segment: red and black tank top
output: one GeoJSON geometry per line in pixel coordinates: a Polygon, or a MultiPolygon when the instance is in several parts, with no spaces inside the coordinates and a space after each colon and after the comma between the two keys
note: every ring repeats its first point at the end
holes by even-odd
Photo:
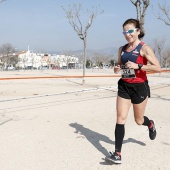
{"type": "MultiPolygon", "coordinates": [[[[147,59],[144,57],[140,55],[140,51],[142,47],[144,44],[144,42],[140,42],[136,48],[129,52],[128,52],[125,50],[128,44],[127,44],[124,46],[123,46],[121,54],[121,64],[124,65],[125,65],[126,62],[131,61],[138,64],[140,63],[144,65],[147,65],[147,59]]],[[[122,78],[122,80],[128,83],[141,83],[146,81],[147,80],[146,71],[140,70],[136,69],[138,70],[135,70],[135,73],[136,77],[134,78],[122,78]]]]}

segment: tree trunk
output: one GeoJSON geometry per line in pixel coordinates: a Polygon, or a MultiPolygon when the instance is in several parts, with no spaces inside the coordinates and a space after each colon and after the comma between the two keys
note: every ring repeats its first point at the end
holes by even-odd
{"type": "Polygon", "coordinates": [[[84,57],[83,62],[83,77],[82,84],[86,83],[85,82],[85,78],[86,64],[86,38],[85,36],[83,41],[84,47],[84,54],[83,59],[84,57]]]}

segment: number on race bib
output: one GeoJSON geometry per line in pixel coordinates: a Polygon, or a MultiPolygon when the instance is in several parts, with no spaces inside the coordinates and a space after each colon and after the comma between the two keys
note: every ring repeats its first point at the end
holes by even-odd
{"type": "Polygon", "coordinates": [[[127,68],[123,65],[121,70],[121,74],[122,78],[132,78],[136,77],[134,69],[129,69],[127,68]]]}

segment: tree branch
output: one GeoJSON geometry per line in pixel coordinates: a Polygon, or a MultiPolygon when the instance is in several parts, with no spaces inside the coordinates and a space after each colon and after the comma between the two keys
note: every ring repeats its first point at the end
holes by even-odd
{"type": "Polygon", "coordinates": [[[144,20],[146,13],[146,11],[150,3],[150,0],[139,0],[133,1],[135,0],[130,0],[132,4],[136,7],[137,17],[138,21],[139,20],[142,32],[143,30],[144,32],[144,20]]]}
{"type": "Polygon", "coordinates": [[[7,0],[0,0],[0,4],[1,3],[5,1],[7,0]]]}
{"type": "Polygon", "coordinates": [[[169,11],[170,13],[170,8],[166,3],[166,1],[162,6],[159,2],[158,5],[158,6],[161,12],[165,15],[166,19],[165,20],[163,16],[160,16],[160,13],[157,18],[160,20],[162,20],[166,25],[170,25],[170,15],[169,11]]]}

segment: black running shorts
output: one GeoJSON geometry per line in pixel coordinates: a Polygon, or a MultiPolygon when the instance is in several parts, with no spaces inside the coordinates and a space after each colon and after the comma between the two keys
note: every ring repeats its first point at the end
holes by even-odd
{"type": "Polygon", "coordinates": [[[139,104],[143,102],[147,97],[147,96],[150,97],[150,88],[148,84],[148,81],[147,81],[143,83],[134,83],[136,84],[128,83],[124,82],[121,78],[118,82],[118,96],[119,96],[125,99],[131,99],[131,102],[134,104],[139,104]]]}

